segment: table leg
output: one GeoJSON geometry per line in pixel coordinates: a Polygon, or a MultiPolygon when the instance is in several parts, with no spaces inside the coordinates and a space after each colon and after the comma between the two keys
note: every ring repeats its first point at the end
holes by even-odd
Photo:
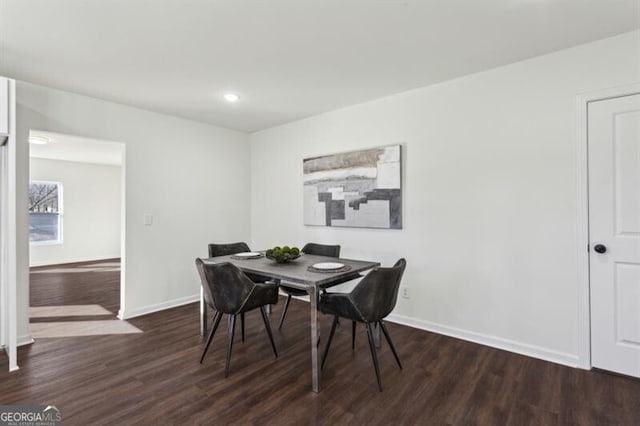
{"type": "Polygon", "coordinates": [[[318,340],[319,334],[318,315],[317,306],[318,292],[314,289],[309,292],[310,300],[311,335],[311,354],[312,376],[312,390],[317,393],[319,392],[320,384],[320,372],[318,358],[318,340]]]}
{"type": "MultiPolygon", "coordinates": [[[[273,310],[273,305],[269,304],[267,305],[266,306],[266,313],[269,315],[271,315],[273,310]]],[[[268,282],[279,285],[281,281],[280,279],[275,279],[275,278],[271,280],[268,282]]]]}
{"type": "Polygon", "coordinates": [[[200,334],[205,337],[207,330],[207,307],[206,303],[204,299],[204,292],[202,286],[200,288],[200,334]]]}

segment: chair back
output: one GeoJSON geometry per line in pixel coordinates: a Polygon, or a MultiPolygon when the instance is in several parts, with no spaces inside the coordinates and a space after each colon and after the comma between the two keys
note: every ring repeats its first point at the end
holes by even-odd
{"type": "Polygon", "coordinates": [[[215,244],[213,243],[208,245],[209,257],[213,257],[230,255],[243,252],[249,252],[251,251],[248,245],[244,242],[235,242],[237,243],[215,244]]]}
{"type": "Polygon", "coordinates": [[[399,288],[402,277],[406,267],[406,260],[403,258],[396,262],[393,267],[380,267],[369,272],[351,292],[351,298],[365,320],[369,322],[374,322],[382,319],[389,315],[396,305],[399,288]]]}
{"type": "Polygon", "coordinates": [[[200,276],[206,302],[215,309],[226,314],[232,314],[236,313],[241,309],[243,304],[247,299],[255,285],[241,270],[234,265],[228,262],[220,263],[215,263],[198,258],[195,262],[200,276]]]}
{"type": "Polygon", "coordinates": [[[301,251],[306,254],[316,255],[339,258],[340,254],[341,245],[327,245],[315,243],[307,243],[302,249],[301,251]]]}

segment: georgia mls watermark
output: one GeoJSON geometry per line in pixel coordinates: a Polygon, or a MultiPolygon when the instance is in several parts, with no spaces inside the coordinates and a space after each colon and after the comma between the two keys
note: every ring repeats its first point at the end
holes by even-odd
{"type": "Polygon", "coordinates": [[[60,408],[54,405],[15,406],[7,405],[0,405],[0,426],[58,426],[62,425],[62,413],[60,408]]]}

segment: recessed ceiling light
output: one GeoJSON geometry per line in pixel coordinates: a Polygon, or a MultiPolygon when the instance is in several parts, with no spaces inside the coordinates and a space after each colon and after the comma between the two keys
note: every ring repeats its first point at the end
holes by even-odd
{"type": "Polygon", "coordinates": [[[225,99],[229,102],[236,102],[239,100],[239,96],[237,94],[233,93],[226,93],[224,96],[225,99]]]}
{"type": "Polygon", "coordinates": [[[30,136],[29,139],[29,143],[33,144],[42,145],[46,144],[50,142],[50,138],[49,138],[45,136],[30,136]]]}

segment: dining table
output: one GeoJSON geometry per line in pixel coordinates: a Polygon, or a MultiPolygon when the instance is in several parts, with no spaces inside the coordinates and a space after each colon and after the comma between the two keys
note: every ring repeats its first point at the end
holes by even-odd
{"type": "MultiPolygon", "coordinates": [[[[236,266],[244,272],[267,277],[277,284],[284,283],[288,286],[306,291],[310,300],[311,369],[311,382],[313,392],[320,392],[320,369],[318,345],[319,338],[318,311],[319,294],[322,290],[342,283],[350,277],[357,278],[361,276],[359,273],[378,267],[381,263],[373,261],[338,258],[307,254],[303,254],[296,259],[285,263],[279,263],[264,256],[264,252],[259,252],[263,256],[250,258],[231,255],[208,258],[207,260],[216,263],[228,262],[236,266]],[[321,270],[313,268],[313,265],[327,262],[343,264],[342,268],[330,270],[321,270]]],[[[206,336],[207,326],[207,305],[204,300],[204,294],[201,287],[200,300],[201,334],[206,336]]]]}

